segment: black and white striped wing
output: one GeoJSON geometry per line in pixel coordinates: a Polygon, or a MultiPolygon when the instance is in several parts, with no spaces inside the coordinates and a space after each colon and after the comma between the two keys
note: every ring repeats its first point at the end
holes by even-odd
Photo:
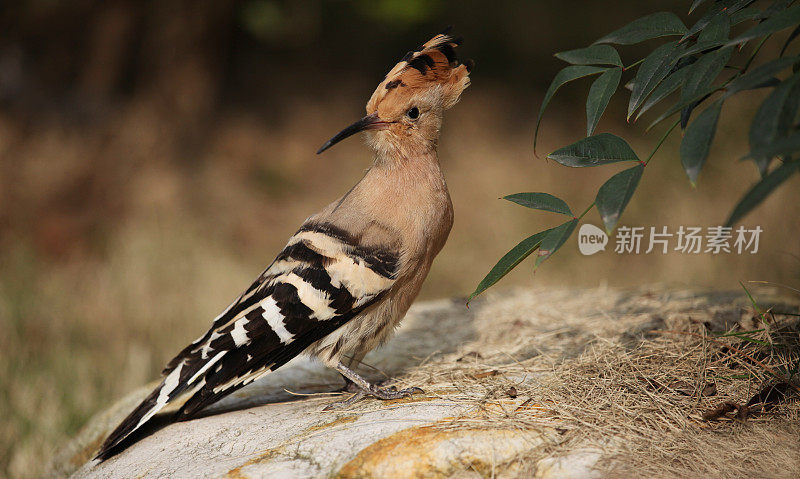
{"type": "Polygon", "coordinates": [[[120,442],[176,397],[190,391],[192,395],[181,409],[179,419],[190,418],[203,408],[284,364],[301,353],[312,344],[331,333],[374,303],[390,290],[394,283],[398,268],[398,253],[391,251],[361,247],[347,234],[328,225],[306,225],[292,237],[286,247],[250,287],[215,320],[210,330],[175,357],[164,371],[165,377],[161,385],[134,410],[107,439],[98,457],[107,457],[120,442]]]}

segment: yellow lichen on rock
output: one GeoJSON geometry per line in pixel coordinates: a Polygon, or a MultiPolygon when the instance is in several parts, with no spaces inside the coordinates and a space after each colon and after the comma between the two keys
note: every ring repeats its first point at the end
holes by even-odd
{"type": "Polygon", "coordinates": [[[423,426],[406,429],[380,440],[364,449],[340,469],[336,477],[342,479],[369,478],[431,478],[448,477],[460,471],[472,470],[484,475],[493,475],[509,467],[521,454],[542,442],[542,437],[514,429],[446,429],[435,426],[423,426]]]}

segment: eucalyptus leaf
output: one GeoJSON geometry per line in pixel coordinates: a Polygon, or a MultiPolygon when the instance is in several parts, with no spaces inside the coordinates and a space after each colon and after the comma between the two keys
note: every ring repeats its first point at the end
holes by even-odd
{"type": "Polygon", "coordinates": [[[504,199],[529,208],[558,213],[570,216],[574,216],[568,205],[561,199],[548,193],[536,192],[534,193],[521,193],[505,196],[504,199]]]}
{"type": "Polygon", "coordinates": [[[721,89],[722,87],[718,86],[716,87],[709,87],[705,90],[702,91],[693,97],[679,102],[673,105],[664,112],[649,125],[646,129],[648,131],[661,122],[674,114],[687,108],[693,107],[700,103],[704,99],[721,89]]]}
{"type": "Polygon", "coordinates": [[[732,20],[729,15],[723,13],[714,16],[708,24],[699,34],[697,42],[700,43],[708,43],[728,40],[730,33],[732,20]]]}
{"type": "MultiPolygon", "coordinates": [[[[760,106],[753,118],[749,134],[749,142],[751,151],[763,150],[779,138],[787,136],[792,128],[800,105],[800,75],[796,74],[775,88],[760,106]]],[[[754,158],[762,176],[766,173],[771,157],[758,156],[754,158]]]]}
{"type": "Polygon", "coordinates": [[[683,85],[689,70],[688,68],[683,68],[676,71],[665,78],[652,93],[637,112],[636,119],[637,120],[647,111],[683,85]]]}
{"type": "Polygon", "coordinates": [[[690,70],[686,78],[681,94],[681,100],[686,100],[694,97],[700,92],[708,89],[713,81],[717,78],[730,59],[733,48],[727,47],[702,56],[699,60],[689,67],[690,70]]]}
{"type": "Polygon", "coordinates": [[[609,45],[593,45],[588,47],[579,49],[556,53],[555,57],[569,63],[579,65],[604,65],[623,66],[621,59],[615,48],[609,45]]]}
{"type": "Polygon", "coordinates": [[[764,88],[772,88],[777,86],[781,84],[781,80],[776,77],[771,77],[760,83],[750,88],[752,90],[764,88]]]}
{"type": "Polygon", "coordinates": [[[736,206],[726,222],[726,226],[731,226],[737,222],[743,217],[764,201],[765,198],[797,171],[800,170],[800,161],[795,161],[791,162],[786,162],[768,174],[752,187],[742,198],[736,206]]]}
{"type": "Polygon", "coordinates": [[[542,240],[554,229],[549,229],[533,235],[523,240],[502,257],[483,279],[478,285],[474,292],[468,298],[467,303],[490,287],[496,283],[506,275],[521,262],[540,247],[542,240]]]}
{"type": "Polygon", "coordinates": [[[538,267],[543,262],[553,255],[566,241],[571,235],[578,223],[578,219],[573,219],[554,228],[543,238],[539,251],[539,255],[536,259],[534,269],[538,267]]]}
{"type": "Polygon", "coordinates": [[[693,102],[681,111],[680,118],[680,126],[682,130],[685,129],[689,122],[692,113],[696,107],[700,105],[706,98],[701,98],[700,100],[693,102]]]}
{"type": "Polygon", "coordinates": [[[574,167],[589,167],[603,165],[623,161],[639,161],[639,159],[624,139],[609,133],[603,133],[585,138],[551,153],[548,157],[565,166],[574,167]]]}
{"type": "Polygon", "coordinates": [[[774,0],[762,13],[760,17],[762,19],[766,19],[772,17],[772,16],[785,10],[794,0],[774,0]]]}
{"type": "MultiPolygon", "coordinates": [[[[765,177],[773,158],[755,157],[751,158],[755,164],[761,177],[765,177]]],[[[749,159],[745,157],[739,160],[744,160],[749,159]]]]}
{"type": "Polygon", "coordinates": [[[703,165],[709,154],[710,148],[714,138],[722,106],[722,101],[718,100],[702,112],[697,117],[688,127],[681,143],[680,150],[681,161],[684,169],[692,184],[696,184],[697,178],[703,165]]]}
{"type": "Polygon", "coordinates": [[[785,156],[800,152],[800,131],[798,131],[789,136],[777,139],[770,143],[758,148],[751,150],[745,158],[753,158],[762,157],[771,158],[779,156],[785,156]]]}
{"type": "Polygon", "coordinates": [[[622,74],[622,68],[613,68],[605,72],[594,81],[588,93],[586,106],[587,118],[587,136],[592,136],[597,125],[611,98],[619,86],[622,74]]]}
{"type": "Polygon", "coordinates": [[[780,57],[784,55],[787,49],[793,40],[797,38],[800,33],[800,25],[798,25],[791,33],[785,42],[781,50],[780,55],[780,57]]]}
{"type": "Polygon", "coordinates": [[[745,8],[741,10],[730,16],[731,25],[734,26],[739,24],[745,21],[754,20],[760,17],[761,13],[760,9],[753,7],[745,8]]]}
{"type": "Polygon", "coordinates": [[[680,19],[674,13],[668,12],[659,12],[638,19],[596,41],[595,44],[610,43],[626,45],[638,43],[650,39],[666,36],[683,35],[687,29],[680,19]]]}
{"type": "Polygon", "coordinates": [[[627,119],[629,119],[646,98],[670,72],[672,67],[680,57],[683,47],[677,45],[677,42],[671,42],[660,46],[651,52],[644,60],[640,66],[635,77],[632,91],[628,107],[627,119]]]}
{"type": "Polygon", "coordinates": [[[706,41],[704,42],[699,42],[693,45],[688,46],[683,52],[681,56],[682,58],[685,57],[698,54],[698,53],[705,54],[711,51],[721,48],[728,43],[724,41],[706,41]]]}
{"type": "Polygon", "coordinates": [[[557,73],[550,85],[546,93],[539,111],[535,132],[534,141],[534,151],[535,151],[538,138],[538,132],[543,114],[547,106],[558,89],[565,84],[569,82],[577,79],[606,71],[606,68],[592,66],[575,65],[566,67],[557,73]]]}
{"type": "Polygon", "coordinates": [[[727,43],[730,45],[739,44],[755,38],[758,38],[797,25],[800,21],[800,5],[795,5],[777,14],[754,26],[737,37],[727,43]]]}
{"type": "Polygon", "coordinates": [[[694,10],[707,1],[708,0],[693,0],[689,10],[689,14],[693,13],[694,10]]]}
{"type": "Polygon", "coordinates": [[[601,186],[596,197],[596,205],[606,229],[609,234],[613,231],[618,222],[619,218],[630,200],[641,178],[644,168],[644,164],[640,164],[614,175],[601,186]]]}
{"type": "Polygon", "coordinates": [[[741,91],[752,89],[768,81],[783,70],[795,64],[800,63],[800,55],[793,57],[789,57],[779,58],[763,64],[737,78],[727,85],[726,90],[725,97],[729,97],[741,91]]]}
{"type": "Polygon", "coordinates": [[[723,0],[715,2],[703,16],[691,27],[687,31],[679,42],[684,42],[690,37],[700,34],[708,28],[718,17],[722,16],[727,17],[752,4],[755,0],[723,0]]]}

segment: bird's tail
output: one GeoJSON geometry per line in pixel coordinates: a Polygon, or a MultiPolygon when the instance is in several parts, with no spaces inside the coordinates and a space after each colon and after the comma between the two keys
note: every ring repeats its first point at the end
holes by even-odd
{"type": "Polygon", "coordinates": [[[108,437],[104,442],[95,458],[103,461],[120,451],[118,447],[127,437],[140,428],[165,406],[174,399],[189,388],[199,375],[185,367],[185,363],[181,363],[167,375],[158,387],[149,394],[118,426],[108,437]],[[190,375],[194,376],[189,381],[185,379],[190,375]]]}

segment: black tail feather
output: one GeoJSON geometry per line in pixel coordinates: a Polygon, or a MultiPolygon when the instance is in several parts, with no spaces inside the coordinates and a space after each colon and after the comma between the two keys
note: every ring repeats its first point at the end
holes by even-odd
{"type": "Polygon", "coordinates": [[[156,406],[158,396],[162,388],[161,385],[144,399],[136,409],[128,415],[108,437],[104,442],[95,458],[103,461],[119,452],[117,446],[132,433],[141,426],[140,422],[143,417],[156,406]]]}
{"type": "Polygon", "coordinates": [[[156,415],[141,426],[135,429],[126,436],[119,438],[117,443],[113,445],[107,441],[95,457],[96,460],[104,461],[122,452],[139,441],[165,427],[180,420],[174,411],[167,413],[160,413],[156,415]]]}

